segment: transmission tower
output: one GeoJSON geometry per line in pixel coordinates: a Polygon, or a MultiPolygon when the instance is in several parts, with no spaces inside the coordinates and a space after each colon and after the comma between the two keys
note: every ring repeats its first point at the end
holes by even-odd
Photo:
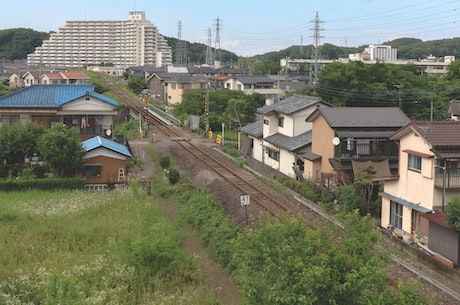
{"type": "Polygon", "coordinates": [[[221,24],[221,20],[217,17],[215,25],[216,34],[215,41],[215,62],[221,63],[221,53],[220,38],[221,24]]]}
{"type": "Polygon", "coordinates": [[[325,23],[319,19],[319,15],[317,11],[316,14],[315,19],[312,21],[314,24],[313,30],[314,34],[313,33],[312,59],[313,63],[312,68],[311,79],[312,85],[316,85],[319,72],[320,47],[320,39],[324,37],[320,35],[322,30],[323,30],[321,27],[321,23],[325,23]]]}
{"type": "Polygon", "coordinates": [[[206,64],[210,66],[213,65],[213,56],[211,42],[212,44],[211,29],[212,28],[208,28],[208,38],[206,52],[206,64]]]}
{"type": "Polygon", "coordinates": [[[302,59],[304,53],[303,42],[303,35],[301,35],[300,42],[300,48],[299,52],[302,59]]]}
{"type": "Polygon", "coordinates": [[[184,39],[183,41],[181,37],[182,29],[182,23],[180,20],[178,23],[178,32],[176,48],[176,57],[175,62],[176,66],[181,66],[186,65],[187,62],[186,57],[186,45],[184,39]]]}

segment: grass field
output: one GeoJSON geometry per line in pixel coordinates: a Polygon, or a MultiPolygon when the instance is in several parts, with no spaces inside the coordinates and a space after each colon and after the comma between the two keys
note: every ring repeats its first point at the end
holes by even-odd
{"type": "Polygon", "coordinates": [[[128,191],[104,192],[70,191],[50,192],[30,191],[21,193],[0,193],[0,304],[220,304],[213,291],[206,286],[203,276],[191,259],[180,250],[181,238],[178,225],[165,218],[160,212],[152,197],[128,191]]]}

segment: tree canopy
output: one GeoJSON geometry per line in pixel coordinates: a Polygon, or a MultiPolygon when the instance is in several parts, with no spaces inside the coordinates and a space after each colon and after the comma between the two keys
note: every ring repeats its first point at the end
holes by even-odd
{"type": "MultiPolygon", "coordinates": [[[[209,92],[208,103],[208,107],[209,111],[208,116],[209,126],[214,130],[218,130],[222,123],[226,123],[231,128],[240,124],[243,126],[256,120],[256,109],[264,105],[265,97],[259,94],[246,95],[242,91],[228,90],[218,90],[209,92]]],[[[205,105],[206,93],[203,89],[183,94],[182,103],[175,106],[174,113],[177,117],[181,117],[193,115],[197,115],[203,118],[205,111],[205,105]]]]}
{"type": "Polygon", "coordinates": [[[423,297],[420,291],[403,282],[394,289],[389,285],[389,278],[384,268],[387,263],[387,258],[374,248],[380,234],[369,216],[362,218],[355,212],[346,217],[346,238],[333,233],[319,230],[315,231],[306,228],[306,224],[299,220],[289,219],[281,221],[268,221],[256,229],[249,229],[239,235],[234,244],[234,253],[231,265],[234,269],[234,275],[241,287],[245,300],[244,304],[265,304],[284,305],[301,304],[320,305],[345,304],[349,305],[372,304],[376,305],[413,304],[431,304],[432,300],[423,297]]]}
{"type": "Polygon", "coordinates": [[[44,32],[39,32],[31,29],[21,28],[14,28],[12,29],[0,30],[0,58],[3,58],[11,60],[22,59],[26,59],[28,54],[34,52],[36,47],[41,45],[43,41],[49,38],[49,34],[44,32]]]}
{"type": "Polygon", "coordinates": [[[60,177],[71,177],[75,175],[78,170],[83,166],[83,156],[85,155],[85,151],[81,144],[75,129],[69,128],[62,124],[55,124],[40,137],[38,141],[38,146],[40,154],[44,159],[55,174],[60,177]]]}
{"type": "Polygon", "coordinates": [[[448,118],[448,102],[458,96],[460,88],[459,84],[460,76],[456,71],[457,63],[452,63],[449,67],[450,78],[441,78],[422,74],[415,65],[397,65],[380,62],[370,65],[359,62],[353,62],[347,63],[335,62],[324,67],[320,72],[317,85],[315,89],[318,95],[324,100],[337,106],[357,106],[361,107],[372,106],[384,106],[400,107],[410,119],[430,119],[431,105],[433,105],[433,119],[440,120],[448,118]]]}
{"type": "Polygon", "coordinates": [[[455,226],[457,231],[460,232],[460,197],[454,197],[453,199],[448,202],[447,209],[447,222],[454,225],[455,226]]]}
{"type": "Polygon", "coordinates": [[[0,167],[3,174],[1,177],[4,178],[7,173],[16,176],[25,162],[26,157],[31,157],[38,154],[37,139],[44,133],[44,129],[34,124],[30,123],[25,124],[17,123],[11,126],[3,126],[0,130],[0,159],[3,163],[0,167]]]}

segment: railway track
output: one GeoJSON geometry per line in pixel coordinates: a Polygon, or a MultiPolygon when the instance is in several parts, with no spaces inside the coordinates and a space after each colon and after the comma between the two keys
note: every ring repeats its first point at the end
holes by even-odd
{"type": "MultiPolygon", "coordinates": [[[[255,204],[271,215],[277,217],[282,217],[286,214],[298,215],[279,199],[271,195],[264,190],[259,186],[245,177],[240,175],[235,169],[223,163],[221,159],[217,158],[208,148],[202,147],[194,143],[184,136],[181,130],[173,126],[167,124],[150,112],[148,108],[133,99],[133,97],[127,93],[116,84],[112,82],[108,76],[105,75],[101,77],[110,88],[124,103],[141,116],[174,141],[184,150],[202,163],[218,175],[239,192],[240,196],[249,196],[251,204],[255,204]]],[[[310,228],[316,229],[315,225],[309,224],[310,228]]]]}
{"type": "MultiPolygon", "coordinates": [[[[275,195],[275,191],[267,186],[263,187],[260,181],[249,178],[237,171],[235,164],[226,163],[214,153],[212,149],[195,143],[180,129],[164,122],[152,113],[148,108],[141,104],[140,99],[136,99],[122,89],[107,76],[101,74],[101,78],[119,99],[151,124],[158,130],[180,146],[181,149],[215,173],[219,176],[238,193],[239,196],[249,195],[251,204],[257,205],[259,211],[263,210],[270,215],[277,217],[283,217],[283,215],[290,214],[305,220],[310,228],[315,229],[318,225],[325,229],[330,224],[330,220],[326,219],[312,208],[308,208],[308,204],[298,205],[290,203],[286,197],[275,195]]],[[[448,295],[453,301],[444,304],[460,304],[460,290],[457,283],[449,282],[449,279],[433,275],[434,270],[426,270],[428,273],[414,267],[414,262],[405,262],[405,260],[397,257],[392,257],[392,260],[407,271],[440,291],[440,295],[448,295]]]]}

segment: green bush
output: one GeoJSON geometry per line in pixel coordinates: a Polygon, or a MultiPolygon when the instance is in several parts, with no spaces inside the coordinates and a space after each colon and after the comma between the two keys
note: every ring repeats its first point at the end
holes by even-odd
{"type": "Polygon", "coordinates": [[[168,173],[168,177],[169,181],[172,185],[175,185],[180,180],[180,176],[179,172],[175,169],[174,168],[170,168],[168,173]]]}
{"type": "Polygon", "coordinates": [[[170,167],[171,161],[169,157],[165,155],[160,158],[160,165],[162,168],[163,169],[168,169],[170,167]]]}
{"type": "Polygon", "coordinates": [[[83,189],[85,185],[84,179],[80,178],[54,178],[50,179],[12,179],[0,180],[0,191],[23,191],[32,189],[47,190],[60,190],[58,189],[66,190],[83,189]]]}

